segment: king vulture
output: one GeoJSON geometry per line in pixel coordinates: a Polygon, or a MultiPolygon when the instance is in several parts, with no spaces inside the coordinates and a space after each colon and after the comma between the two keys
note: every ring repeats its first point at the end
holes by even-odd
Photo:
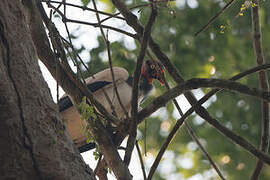
{"type": "MultiPolygon", "coordinates": [[[[108,112],[112,113],[112,112],[111,103],[114,107],[114,111],[119,119],[125,118],[125,113],[123,109],[120,105],[116,94],[112,79],[111,70],[108,68],[86,79],[85,80],[86,84],[89,89],[93,94],[96,100],[100,102],[104,106],[108,112]],[[106,98],[104,91],[105,91],[108,97],[106,98]],[[107,101],[109,97],[111,104],[107,101]]],[[[86,144],[86,137],[82,130],[82,123],[85,122],[81,120],[81,116],[66,93],[59,101],[58,106],[63,120],[66,121],[68,131],[73,141],[77,147],[79,147],[80,152],[86,151],[84,149],[85,145],[88,150],[92,145],[86,144]]],[[[153,79],[158,79],[163,86],[163,82],[161,78],[160,72],[164,73],[164,68],[159,62],[148,60],[143,63],[141,71],[141,78],[139,82],[139,97],[138,102],[144,100],[153,87],[152,83],[153,79]],[[159,68],[160,70],[156,69],[159,68]]],[[[116,86],[120,96],[120,99],[127,112],[131,112],[131,103],[132,89],[133,77],[131,77],[126,69],[119,67],[113,67],[114,74],[116,86]]]]}

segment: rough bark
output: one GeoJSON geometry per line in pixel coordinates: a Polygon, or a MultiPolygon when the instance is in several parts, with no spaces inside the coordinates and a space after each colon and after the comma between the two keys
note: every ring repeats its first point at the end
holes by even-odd
{"type": "Polygon", "coordinates": [[[0,160],[1,164],[0,169],[1,179],[18,179],[22,180],[41,179],[55,179],[59,180],[64,179],[66,180],[70,179],[94,179],[93,172],[83,161],[77,149],[73,144],[67,133],[58,113],[57,107],[53,102],[49,89],[42,76],[38,64],[33,44],[26,24],[21,2],[18,0],[1,0],[0,7],[0,106],[0,160]]]}

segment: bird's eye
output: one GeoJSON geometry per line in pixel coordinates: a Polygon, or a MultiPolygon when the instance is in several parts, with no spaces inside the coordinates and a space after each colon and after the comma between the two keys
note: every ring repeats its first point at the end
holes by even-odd
{"type": "Polygon", "coordinates": [[[150,67],[152,69],[156,68],[155,67],[155,65],[151,64],[150,67]]]}

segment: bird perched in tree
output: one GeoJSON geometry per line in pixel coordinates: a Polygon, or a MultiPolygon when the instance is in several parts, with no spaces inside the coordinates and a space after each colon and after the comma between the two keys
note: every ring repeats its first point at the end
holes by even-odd
{"type": "MultiPolygon", "coordinates": [[[[114,112],[119,119],[125,119],[125,112],[121,106],[118,100],[115,90],[112,76],[110,68],[108,68],[86,79],[85,80],[86,84],[89,89],[93,94],[95,99],[101,103],[105,107],[108,112],[112,113],[114,112]]],[[[71,100],[68,95],[65,94],[59,101],[58,106],[63,119],[67,122],[67,128],[70,135],[77,147],[80,147],[86,144],[86,137],[82,130],[82,125],[81,116],[77,110],[73,105],[71,100]]],[[[138,103],[146,98],[149,93],[153,88],[152,82],[154,78],[155,79],[159,80],[162,85],[164,84],[161,78],[161,74],[160,73],[164,74],[164,68],[162,64],[156,61],[148,60],[143,63],[141,71],[141,77],[139,83],[138,103]]],[[[130,113],[131,109],[132,85],[133,83],[133,77],[129,76],[128,71],[123,68],[119,67],[113,67],[114,77],[117,90],[120,96],[120,100],[126,111],[126,112],[130,113]]]]}

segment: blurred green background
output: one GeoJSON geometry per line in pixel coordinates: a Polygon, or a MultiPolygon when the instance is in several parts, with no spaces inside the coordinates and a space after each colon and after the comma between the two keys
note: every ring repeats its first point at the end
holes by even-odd
{"type": "MultiPolygon", "coordinates": [[[[241,5],[246,1],[238,0],[206,30],[195,37],[195,33],[230,0],[177,0],[169,3],[161,3],[158,7],[158,16],[152,30],[152,37],[160,46],[162,50],[170,59],[185,79],[196,78],[222,78],[226,79],[249,68],[256,66],[256,59],[254,54],[252,32],[251,11],[249,7],[243,12],[243,16],[239,16],[241,5]]],[[[261,132],[261,114],[260,101],[255,98],[225,91],[217,94],[207,102],[205,106],[212,116],[234,132],[240,135],[259,148],[261,132]]],[[[249,179],[256,165],[256,159],[242,148],[234,144],[198,116],[194,114],[186,120],[191,124],[203,144],[228,180],[249,179]]],[[[203,154],[189,135],[183,125],[171,143],[154,177],[155,180],[164,179],[218,179],[218,177],[203,154]]],[[[165,107],[147,119],[147,151],[146,164],[148,169],[174,124],[179,116],[171,102],[165,107]]],[[[130,74],[134,72],[136,60],[140,47],[138,43],[131,39],[123,39],[111,42],[111,51],[114,66],[120,66],[129,70],[130,74]]],[[[89,60],[84,58],[93,74],[109,66],[104,43],[100,34],[97,38],[99,44],[89,50],[82,45],[77,49],[81,53],[88,53],[89,60]]],[[[269,62],[270,53],[269,49],[270,35],[270,3],[265,0],[260,2],[260,17],[262,28],[263,49],[266,62],[269,62]]],[[[151,9],[147,7],[132,10],[139,18],[142,24],[146,24],[151,9]]],[[[241,79],[240,82],[252,87],[258,87],[258,75],[254,74],[241,79]]],[[[156,88],[149,99],[141,106],[147,106],[151,99],[163,93],[166,89],[160,86],[158,82],[154,82],[156,88]]],[[[105,11],[115,14],[116,10],[108,0],[101,0],[97,2],[103,5],[105,11]]],[[[261,180],[270,179],[270,167],[265,165],[260,176],[261,180]]],[[[138,0],[130,0],[125,2],[129,7],[148,2],[138,0]]],[[[201,97],[210,89],[202,89],[194,91],[197,97],[201,97]]],[[[178,101],[185,110],[189,107],[182,96],[178,101]]],[[[145,136],[144,131],[145,122],[139,125],[141,138],[145,136]]],[[[166,76],[171,86],[176,85],[167,72],[166,76]]],[[[80,0],[86,5],[93,5],[89,0],[80,0]]],[[[72,36],[75,40],[81,35],[79,34],[72,36]]],[[[139,141],[143,150],[143,138],[139,141]]],[[[113,20],[109,25],[114,26],[113,20]]],[[[84,76],[88,76],[86,71],[84,76]]]]}

